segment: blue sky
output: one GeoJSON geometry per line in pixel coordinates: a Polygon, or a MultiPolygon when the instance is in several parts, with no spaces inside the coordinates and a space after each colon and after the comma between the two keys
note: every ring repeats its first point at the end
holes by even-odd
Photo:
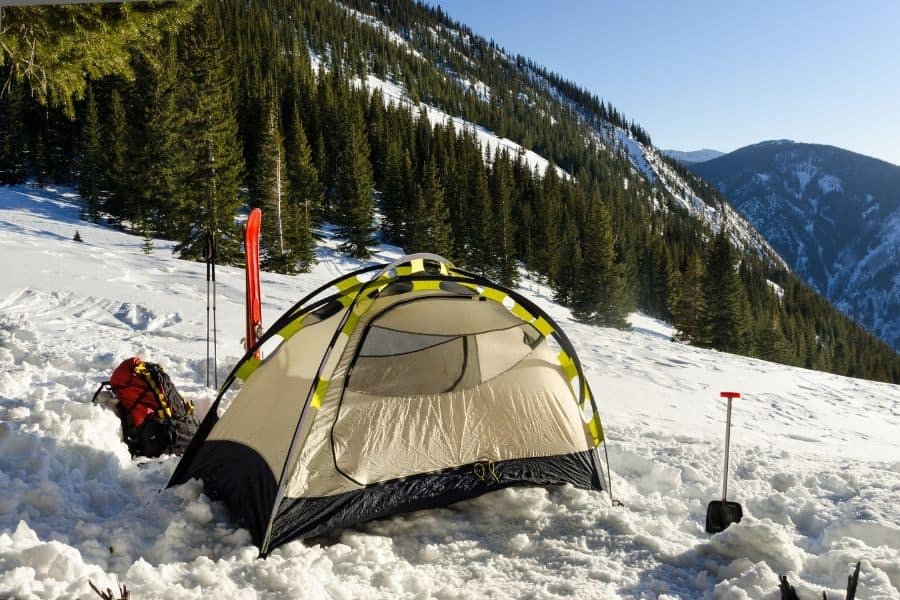
{"type": "Polygon", "coordinates": [[[735,2],[688,0],[671,1],[513,0],[430,0],[453,18],[511,51],[528,57],[612,102],[618,109],[644,126],[657,146],[688,151],[705,147],[728,151],[763,140],[785,138],[803,142],[831,144],[900,164],[900,1],[816,2],[803,0],[735,2]]]}

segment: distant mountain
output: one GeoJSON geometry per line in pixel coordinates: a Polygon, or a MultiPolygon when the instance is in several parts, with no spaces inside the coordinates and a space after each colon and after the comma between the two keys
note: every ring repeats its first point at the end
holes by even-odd
{"type": "Polygon", "coordinates": [[[788,140],[777,140],[745,147],[710,161],[689,165],[692,170],[715,185],[766,237],[802,278],[827,297],[839,308],[896,348],[900,348],[900,166],[832,146],[798,143],[788,140]]]}
{"type": "Polygon", "coordinates": [[[711,160],[724,155],[726,153],[712,149],[699,149],[701,150],[690,151],[668,150],[662,150],[663,154],[685,164],[697,163],[711,160]]]}

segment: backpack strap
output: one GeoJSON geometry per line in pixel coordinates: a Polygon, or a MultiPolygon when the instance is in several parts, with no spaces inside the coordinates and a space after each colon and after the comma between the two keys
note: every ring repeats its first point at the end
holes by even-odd
{"type": "Polygon", "coordinates": [[[157,412],[160,419],[164,420],[172,417],[172,412],[171,408],[167,402],[165,395],[159,388],[147,367],[147,363],[140,363],[134,367],[134,372],[142,376],[146,379],[149,386],[157,398],[160,406],[157,412]]]}

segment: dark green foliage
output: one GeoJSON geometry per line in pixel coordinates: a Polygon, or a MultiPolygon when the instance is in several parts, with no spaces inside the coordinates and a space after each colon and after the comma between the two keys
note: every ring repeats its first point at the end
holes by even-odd
{"type": "Polygon", "coordinates": [[[57,6],[4,6],[3,11],[3,42],[0,46],[0,67],[6,66],[7,78],[27,85],[31,95],[42,104],[50,103],[64,109],[69,116],[74,116],[74,102],[82,97],[86,86],[86,78],[98,79],[109,74],[130,78],[133,74],[129,60],[133,52],[155,53],[159,39],[164,33],[174,31],[189,18],[197,0],[183,0],[178,2],[99,4],[84,4],[57,6]]]}
{"type": "Polygon", "coordinates": [[[241,236],[234,217],[242,202],[238,194],[243,163],[237,136],[237,126],[233,101],[233,70],[222,51],[225,43],[220,24],[209,7],[199,8],[194,19],[183,33],[187,79],[183,83],[188,90],[187,115],[185,126],[188,164],[185,210],[187,216],[177,250],[183,258],[201,259],[205,251],[205,234],[208,230],[214,233],[220,260],[225,263],[236,262],[239,258],[241,236]]]}
{"type": "MultiPolygon", "coordinates": [[[[621,327],[635,306],[650,315],[672,320],[688,342],[846,374],[900,381],[900,359],[788,273],[756,257],[717,245],[708,227],[685,214],[665,189],[637,177],[628,159],[601,146],[592,127],[615,125],[647,144],[648,134],[609,104],[523,58],[508,60],[498,47],[428,7],[403,0],[347,0],[346,6],[376,16],[405,37],[425,61],[329,0],[232,3],[207,0],[187,28],[133,59],[134,81],[108,76],[92,84],[101,130],[121,132],[104,140],[100,174],[130,171],[127,195],[101,179],[99,193],[113,217],[149,240],[157,236],[175,238],[184,257],[201,258],[206,228],[216,231],[222,262],[240,263],[236,215],[249,205],[264,205],[266,267],[286,271],[307,269],[313,260],[313,225],[337,224],[347,253],[367,257],[376,234],[375,201],[380,209],[381,239],[406,248],[448,254],[461,266],[514,286],[522,267],[552,286],[554,296],[587,322],[621,327]],[[419,108],[384,104],[382,96],[351,85],[349,79],[369,71],[404,87],[409,96],[511,138],[562,167],[568,175],[532,168],[505,152],[486,152],[473,134],[442,123],[435,126],[419,108]],[[492,91],[489,101],[457,84],[462,78],[484,82],[492,91]],[[281,180],[281,235],[272,233],[279,212],[270,190],[281,180]],[[307,48],[323,59],[323,68],[313,73],[307,48]],[[443,28],[458,29],[460,37],[432,35],[443,28]],[[777,298],[767,280],[784,287],[784,299],[777,298]],[[127,143],[121,152],[107,141],[117,137],[127,143]],[[128,163],[121,170],[109,167],[120,155],[128,163]]],[[[0,104],[22,114],[21,121],[0,118],[0,133],[14,132],[0,141],[0,174],[18,173],[49,181],[71,180],[76,168],[68,153],[78,140],[82,190],[94,189],[84,159],[91,135],[88,100],[79,106],[79,122],[71,127],[59,110],[43,108],[15,82],[0,104]]],[[[670,164],[704,201],[720,210],[723,200],[711,186],[670,164]]]]}
{"type": "Polygon", "coordinates": [[[704,292],[703,284],[705,279],[705,267],[699,256],[693,255],[687,259],[687,266],[683,273],[673,269],[670,275],[669,286],[670,291],[668,309],[672,319],[672,323],[677,330],[676,338],[685,341],[701,346],[707,347],[711,344],[709,321],[709,313],[704,292]]]}
{"type": "Polygon", "coordinates": [[[24,91],[19,86],[12,86],[8,92],[0,98],[0,185],[20,184],[25,182],[27,178],[27,125],[25,121],[25,99],[23,95],[24,91]]]}
{"type": "Polygon", "coordinates": [[[296,216],[295,224],[288,233],[288,245],[292,250],[297,270],[307,272],[314,262],[315,240],[312,233],[312,229],[315,217],[319,213],[323,197],[322,187],[317,172],[312,163],[311,151],[299,115],[299,108],[294,103],[291,114],[291,126],[287,136],[286,153],[287,176],[289,180],[288,205],[296,216]]]}
{"type": "Polygon", "coordinates": [[[129,160],[129,134],[125,112],[125,106],[121,95],[117,90],[113,90],[110,97],[104,134],[106,153],[105,168],[103,176],[104,187],[107,191],[104,203],[104,210],[114,216],[116,220],[129,219],[134,217],[134,205],[130,202],[131,167],[129,160]]]}
{"type": "Polygon", "coordinates": [[[406,248],[407,252],[429,252],[450,258],[452,251],[452,245],[449,215],[443,199],[444,193],[438,178],[434,163],[430,161],[425,165],[420,184],[416,185],[416,198],[414,208],[411,214],[410,236],[406,248]]]}
{"type": "Polygon", "coordinates": [[[737,254],[730,242],[724,226],[717,235],[707,256],[703,288],[706,303],[709,328],[709,342],[712,347],[732,353],[747,354],[752,350],[751,332],[749,318],[749,307],[745,289],[737,272],[737,254]]]}
{"type": "Polygon", "coordinates": [[[629,301],[626,291],[627,284],[622,263],[615,260],[615,243],[609,211],[596,194],[590,200],[584,227],[584,233],[581,240],[580,268],[576,272],[571,298],[574,316],[578,319],[594,325],[628,328],[626,317],[633,307],[629,301]]]}
{"type": "Polygon", "coordinates": [[[341,246],[341,250],[356,258],[368,258],[371,253],[369,247],[375,243],[374,235],[374,185],[368,145],[363,133],[362,113],[357,106],[346,105],[342,108],[338,135],[341,140],[334,167],[334,184],[332,194],[335,221],[339,228],[340,234],[347,239],[341,246]]]}
{"type": "Polygon", "coordinates": [[[104,171],[104,151],[102,143],[102,133],[95,99],[92,88],[88,87],[81,122],[81,131],[79,155],[80,159],[79,193],[84,201],[84,216],[94,222],[98,221],[101,204],[101,193],[104,171]]]}
{"type": "Polygon", "coordinates": [[[169,40],[161,49],[159,59],[154,63],[141,61],[137,69],[140,75],[136,82],[135,101],[137,114],[135,119],[133,147],[134,162],[133,171],[134,193],[144,219],[147,236],[155,234],[165,238],[175,238],[189,226],[184,216],[187,190],[192,183],[187,179],[189,147],[185,130],[186,116],[183,109],[188,99],[183,95],[180,78],[187,75],[177,56],[174,40],[169,40]]]}

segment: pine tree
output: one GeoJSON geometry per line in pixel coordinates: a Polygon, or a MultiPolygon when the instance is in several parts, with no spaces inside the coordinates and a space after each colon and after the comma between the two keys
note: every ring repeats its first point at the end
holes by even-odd
{"type": "Polygon", "coordinates": [[[672,318],[672,322],[677,331],[675,338],[684,341],[703,347],[708,347],[710,343],[709,321],[707,304],[703,290],[705,270],[704,264],[699,256],[694,255],[687,259],[687,265],[684,273],[679,273],[675,268],[670,275],[669,286],[671,291],[668,308],[672,318]]]}
{"type": "Polygon", "coordinates": [[[79,192],[84,202],[83,212],[86,218],[94,222],[98,221],[101,202],[102,181],[104,170],[104,150],[102,144],[102,133],[95,99],[92,87],[88,87],[81,122],[80,175],[79,192]]]}
{"type": "Polygon", "coordinates": [[[26,163],[27,153],[27,136],[24,104],[26,100],[19,85],[9,82],[6,94],[0,94],[0,185],[12,185],[24,183],[27,179],[26,163]]]}
{"type": "Polygon", "coordinates": [[[591,200],[586,217],[581,246],[581,265],[572,294],[573,317],[594,325],[628,328],[626,317],[630,308],[626,294],[625,283],[622,265],[615,260],[615,241],[608,209],[595,192],[591,200]]]}
{"type": "Polygon", "coordinates": [[[323,192],[318,174],[312,163],[311,152],[304,129],[300,120],[300,109],[294,104],[292,108],[291,124],[286,147],[287,170],[289,179],[288,204],[297,219],[296,224],[288,236],[288,245],[292,249],[297,268],[302,272],[308,271],[315,261],[315,240],[312,230],[314,222],[322,204],[323,192]]]}
{"type": "Polygon", "coordinates": [[[339,227],[340,235],[347,239],[339,248],[355,258],[365,259],[372,255],[369,246],[375,243],[373,235],[375,229],[373,224],[374,210],[372,166],[369,161],[369,148],[363,132],[362,116],[357,106],[343,106],[341,124],[341,136],[343,143],[339,150],[335,167],[334,179],[333,203],[335,211],[335,220],[339,227]]]}
{"type": "Polygon", "coordinates": [[[105,129],[106,165],[104,176],[104,186],[107,191],[104,203],[104,209],[112,216],[114,221],[121,221],[131,217],[129,192],[130,186],[130,174],[128,157],[129,139],[124,102],[119,91],[114,89],[111,93],[107,120],[105,129]]]}
{"type": "Polygon", "coordinates": [[[708,308],[710,341],[712,347],[723,351],[742,354],[750,352],[751,346],[748,304],[746,293],[736,269],[736,254],[729,240],[724,226],[712,243],[706,262],[706,276],[704,280],[704,292],[708,308]]]}
{"type": "Polygon", "coordinates": [[[261,207],[267,216],[264,220],[261,244],[264,265],[269,269],[285,270],[286,266],[283,262],[288,250],[285,245],[285,237],[287,182],[282,139],[280,128],[280,119],[277,113],[276,103],[270,92],[265,104],[257,154],[255,197],[251,198],[252,205],[261,207]]]}
{"type": "Polygon", "coordinates": [[[381,198],[381,208],[383,217],[382,230],[382,236],[385,241],[399,245],[405,245],[404,233],[405,233],[407,211],[412,185],[411,175],[412,167],[408,153],[402,150],[398,139],[393,138],[388,141],[386,149],[384,182],[381,198]]]}
{"type": "Polygon", "coordinates": [[[470,179],[470,189],[469,194],[471,202],[470,219],[466,229],[469,233],[469,242],[465,259],[465,264],[474,271],[480,274],[490,276],[494,271],[493,267],[496,262],[493,233],[494,227],[494,215],[486,170],[479,157],[479,164],[474,166],[470,179]]]}
{"type": "Polygon", "coordinates": [[[554,298],[557,302],[567,305],[572,305],[576,282],[581,272],[582,264],[581,243],[577,227],[573,219],[564,214],[563,218],[564,224],[564,230],[561,240],[557,247],[557,253],[552,264],[551,275],[554,291],[554,298]]]}
{"type": "Polygon", "coordinates": [[[142,208],[149,234],[157,233],[166,238],[173,239],[186,227],[182,221],[187,187],[191,184],[186,179],[189,147],[195,141],[187,139],[185,128],[185,115],[180,105],[186,100],[181,97],[179,78],[185,71],[178,62],[175,41],[169,41],[162,48],[158,64],[143,63],[141,67],[140,90],[138,102],[141,117],[134,171],[135,191],[142,208]]]}
{"type": "Polygon", "coordinates": [[[182,240],[175,249],[183,258],[200,259],[205,255],[205,234],[210,230],[215,237],[219,259],[225,263],[234,263],[240,259],[240,232],[234,219],[241,202],[239,195],[240,175],[243,165],[238,144],[232,86],[231,68],[221,50],[224,44],[222,33],[209,7],[204,5],[197,12],[195,18],[184,33],[185,62],[189,70],[189,97],[191,101],[187,109],[186,133],[191,141],[187,179],[189,183],[185,193],[186,230],[179,236],[182,240]]]}
{"type": "Polygon", "coordinates": [[[421,184],[416,186],[416,203],[412,218],[411,234],[406,251],[410,253],[421,252],[431,252],[449,258],[452,251],[452,242],[448,211],[443,200],[443,190],[437,176],[436,168],[433,161],[429,160],[426,164],[421,179],[421,184]]]}
{"type": "Polygon", "coordinates": [[[492,266],[496,278],[505,286],[513,286],[518,282],[519,274],[515,255],[512,190],[512,176],[508,154],[497,152],[491,172],[490,186],[492,205],[492,232],[495,262],[492,266]]]}

